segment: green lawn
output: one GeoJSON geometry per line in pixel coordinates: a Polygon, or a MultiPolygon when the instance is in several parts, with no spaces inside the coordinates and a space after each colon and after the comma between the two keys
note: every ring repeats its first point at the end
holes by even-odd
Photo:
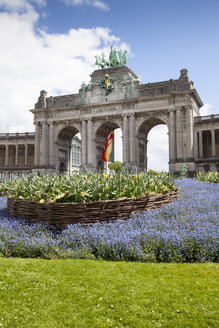
{"type": "Polygon", "coordinates": [[[86,260],[49,260],[0,258],[0,327],[28,328],[37,327],[59,328],[64,327],[90,327],[94,328],[117,327],[143,328],[150,327],[195,327],[199,328],[218,327],[216,310],[218,306],[216,297],[218,265],[213,263],[197,264],[174,264],[110,262],[86,260]]]}

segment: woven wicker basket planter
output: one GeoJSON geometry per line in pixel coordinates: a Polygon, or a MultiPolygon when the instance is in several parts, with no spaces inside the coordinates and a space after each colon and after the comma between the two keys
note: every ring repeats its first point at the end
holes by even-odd
{"type": "Polygon", "coordinates": [[[177,197],[178,191],[174,191],[168,194],[150,194],[144,197],[104,201],[100,201],[89,203],[47,203],[41,204],[38,202],[16,198],[8,198],[7,203],[8,212],[13,217],[25,219],[31,222],[39,222],[57,226],[66,226],[70,224],[82,223],[83,224],[91,224],[106,221],[112,221],[118,219],[128,219],[132,213],[139,213],[147,210],[159,208],[165,204],[170,202],[177,197]]]}

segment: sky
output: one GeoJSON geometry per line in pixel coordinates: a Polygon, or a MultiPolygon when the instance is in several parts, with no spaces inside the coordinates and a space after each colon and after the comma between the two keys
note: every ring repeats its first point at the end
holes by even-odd
{"type": "MultiPolygon", "coordinates": [[[[204,105],[200,111],[200,115],[219,114],[219,0],[213,0],[36,0],[0,0],[0,133],[34,131],[33,114],[29,112],[37,100],[41,89],[47,90],[49,96],[53,96],[78,92],[82,81],[88,82],[94,69],[94,56],[105,50],[106,54],[113,43],[118,49],[128,49],[128,66],[136,73],[142,83],[156,82],[179,78],[181,68],[187,68],[189,77],[194,83],[204,105]]],[[[148,154],[149,168],[160,170],[168,170],[168,142],[166,126],[158,126],[149,132],[148,154]]],[[[121,138],[117,137],[116,148],[116,159],[121,160],[121,138]]]]}

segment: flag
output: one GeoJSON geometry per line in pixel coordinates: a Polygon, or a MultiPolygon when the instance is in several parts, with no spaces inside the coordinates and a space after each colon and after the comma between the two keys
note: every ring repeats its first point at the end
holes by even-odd
{"type": "Polygon", "coordinates": [[[114,135],[114,131],[112,131],[109,136],[105,144],[105,148],[102,153],[101,156],[104,161],[108,162],[109,160],[112,149],[113,139],[114,135]]]}

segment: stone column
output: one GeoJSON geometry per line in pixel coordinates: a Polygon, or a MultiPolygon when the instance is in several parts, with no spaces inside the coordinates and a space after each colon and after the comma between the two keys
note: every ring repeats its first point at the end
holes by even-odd
{"type": "Polygon", "coordinates": [[[70,175],[72,172],[72,140],[70,140],[69,143],[68,151],[69,153],[68,159],[69,163],[68,164],[68,168],[70,175]]]}
{"type": "Polygon", "coordinates": [[[182,113],[180,109],[177,109],[176,114],[176,151],[177,159],[183,159],[183,132],[182,117],[182,113]]]}
{"type": "Polygon", "coordinates": [[[87,128],[88,132],[87,134],[88,156],[87,155],[88,162],[87,160],[88,164],[89,165],[94,166],[92,165],[93,163],[93,125],[92,118],[89,118],[88,121],[87,128]]]}
{"type": "Polygon", "coordinates": [[[81,125],[82,123],[82,127],[81,129],[82,133],[81,134],[81,161],[82,165],[86,165],[87,161],[87,157],[86,144],[86,131],[87,133],[86,128],[87,123],[83,118],[81,125]]]}
{"type": "Polygon", "coordinates": [[[18,166],[18,144],[16,144],[15,147],[15,166],[18,166]]]}
{"type": "Polygon", "coordinates": [[[192,158],[193,156],[193,120],[192,109],[188,108],[186,113],[187,131],[187,156],[188,158],[192,158]]]}
{"type": "Polygon", "coordinates": [[[55,168],[55,148],[54,131],[54,123],[52,122],[50,122],[49,129],[49,165],[55,168]]]}
{"type": "MultiPolygon", "coordinates": [[[[40,126],[37,122],[37,124],[35,124],[35,148],[34,161],[34,165],[38,167],[40,166],[40,126]]],[[[26,150],[26,146],[25,144],[25,148],[26,150]]],[[[25,157],[26,159],[26,156],[25,157]]]]}
{"type": "Polygon", "coordinates": [[[176,157],[175,140],[175,115],[173,110],[172,109],[169,113],[169,134],[168,132],[169,138],[169,161],[172,162],[174,161],[176,157]]]}
{"type": "Polygon", "coordinates": [[[144,148],[145,152],[144,163],[144,165],[145,170],[147,171],[148,167],[148,158],[147,154],[148,142],[148,138],[147,140],[148,135],[147,133],[146,139],[144,145],[145,150],[144,148]]]}
{"type": "Polygon", "coordinates": [[[123,163],[126,164],[129,162],[129,144],[128,127],[128,119],[127,114],[124,114],[123,117],[123,163]]]}
{"type": "Polygon", "coordinates": [[[202,131],[197,132],[199,133],[199,157],[202,158],[203,158],[203,142],[202,135],[202,131]]]}
{"type": "Polygon", "coordinates": [[[26,166],[28,166],[28,144],[25,144],[25,151],[24,164],[26,166]]]}
{"type": "Polygon", "coordinates": [[[93,161],[94,169],[97,169],[97,145],[96,138],[94,138],[93,141],[93,161]]]}
{"type": "Polygon", "coordinates": [[[43,122],[42,127],[42,163],[40,163],[44,166],[47,166],[48,164],[48,153],[49,149],[48,134],[48,124],[47,122],[43,122]]]}
{"type": "Polygon", "coordinates": [[[198,132],[196,131],[194,131],[194,158],[197,159],[198,157],[198,132]]]}
{"type": "Polygon", "coordinates": [[[135,133],[135,122],[134,113],[132,113],[130,117],[130,163],[133,163],[134,164],[136,160],[136,150],[135,133]]]}
{"type": "Polygon", "coordinates": [[[4,147],[0,146],[0,165],[1,167],[4,166],[4,153],[3,148],[4,147]]]}
{"type": "Polygon", "coordinates": [[[211,130],[211,138],[212,152],[212,157],[215,157],[216,153],[215,140],[215,130],[213,130],[215,129],[211,130]]]}
{"type": "Polygon", "coordinates": [[[6,144],[6,154],[5,161],[5,165],[8,166],[9,160],[9,146],[10,145],[6,144]]]}

